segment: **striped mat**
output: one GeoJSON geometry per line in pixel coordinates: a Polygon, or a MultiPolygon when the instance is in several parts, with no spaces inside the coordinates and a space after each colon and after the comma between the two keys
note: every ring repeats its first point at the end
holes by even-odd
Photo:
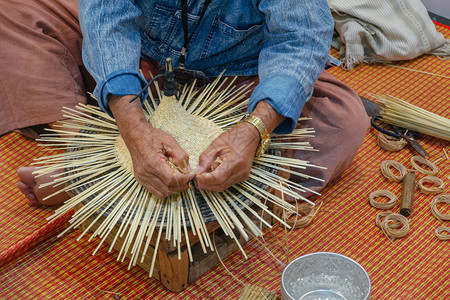
{"type": "MultiPolygon", "coordinates": [[[[450,299],[450,241],[440,241],[432,234],[436,227],[450,224],[439,221],[430,212],[430,202],[435,195],[420,193],[416,188],[413,211],[410,220],[411,230],[405,238],[390,242],[373,221],[379,211],[368,204],[368,193],[378,189],[388,189],[401,198],[401,184],[388,181],[380,174],[380,163],[385,160],[395,160],[410,168],[411,149],[406,148],[399,152],[386,152],[376,145],[377,132],[372,129],[367,135],[354,163],[330,185],[317,200],[325,202],[312,224],[308,227],[287,232],[279,225],[265,231],[265,247],[253,240],[245,244],[244,248],[249,257],[246,261],[240,252],[236,252],[223,260],[228,272],[220,263],[179,293],[172,293],[137,266],[127,270],[127,265],[116,261],[116,252],[110,253],[104,245],[95,256],[91,255],[99,240],[88,241],[89,235],[77,241],[80,231],[75,230],[59,239],[54,236],[66,226],[69,214],[48,225],[45,219],[53,210],[29,207],[26,199],[15,187],[17,179],[15,171],[18,167],[30,164],[34,157],[52,154],[51,148],[44,151],[34,142],[14,133],[0,137],[0,221],[0,299],[237,299],[243,289],[243,284],[256,285],[280,294],[280,278],[286,262],[307,253],[323,251],[340,253],[357,261],[367,270],[372,282],[372,299],[450,299]]],[[[405,100],[428,110],[450,118],[450,79],[384,65],[361,65],[350,71],[334,68],[330,70],[332,74],[352,87],[361,95],[370,98],[374,94],[388,94],[405,100]]],[[[439,176],[446,184],[445,193],[450,193],[450,160],[446,160],[442,148],[450,152],[450,143],[430,137],[423,137],[418,140],[431,156],[430,161],[441,159],[437,164],[440,169],[439,176]]],[[[398,66],[450,77],[450,62],[431,56],[423,56],[412,61],[394,64],[398,66]]],[[[438,25],[438,30],[450,39],[450,29],[438,25]]],[[[443,212],[450,213],[449,207],[442,207],[443,212]]],[[[398,212],[398,203],[391,211],[398,212]]],[[[418,173],[418,180],[425,175],[418,173]]]]}

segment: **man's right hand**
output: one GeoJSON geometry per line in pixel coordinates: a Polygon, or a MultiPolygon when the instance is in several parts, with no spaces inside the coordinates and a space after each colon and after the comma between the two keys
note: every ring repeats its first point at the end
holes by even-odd
{"type": "Polygon", "coordinates": [[[173,137],[167,133],[159,129],[152,127],[147,121],[144,114],[139,99],[129,104],[129,102],[135,95],[119,96],[110,95],[109,100],[109,105],[117,122],[118,127],[132,158],[134,173],[136,180],[145,187],[158,198],[163,198],[180,192],[188,188],[188,184],[193,178],[195,174],[188,174],[176,173],[169,167],[168,161],[171,157],[173,163],[181,168],[185,168],[189,163],[189,158],[187,153],[181,148],[173,137]]]}

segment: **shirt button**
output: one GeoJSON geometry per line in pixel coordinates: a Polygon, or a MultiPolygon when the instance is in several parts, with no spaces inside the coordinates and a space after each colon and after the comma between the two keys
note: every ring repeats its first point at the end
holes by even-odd
{"type": "Polygon", "coordinates": [[[168,48],[168,45],[167,44],[163,44],[163,43],[159,45],[158,48],[159,52],[162,53],[166,53],[168,48]]]}

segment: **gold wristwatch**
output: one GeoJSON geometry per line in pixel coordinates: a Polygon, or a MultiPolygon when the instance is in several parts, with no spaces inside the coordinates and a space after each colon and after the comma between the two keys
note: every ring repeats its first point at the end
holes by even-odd
{"type": "Polygon", "coordinates": [[[258,130],[260,137],[260,142],[255,155],[257,157],[261,156],[268,148],[271,142],[270,135],[266,128],[266,127],[260,118],[252,115],[245,115],[239,123],[247,122],[251,124],[258,130]]]}

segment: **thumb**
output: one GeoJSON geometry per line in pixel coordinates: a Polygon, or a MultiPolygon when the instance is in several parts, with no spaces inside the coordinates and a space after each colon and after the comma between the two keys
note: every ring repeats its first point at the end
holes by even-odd
{"type": "Polygon", "coordinates": [[[203,152],[200,156],[199,159],[199,163],[197,167],[194,171],[194,173],[203,173],[203,172],[211,170],[211,167],[219,155],[219,151],[209,148],[203,152]]]}

